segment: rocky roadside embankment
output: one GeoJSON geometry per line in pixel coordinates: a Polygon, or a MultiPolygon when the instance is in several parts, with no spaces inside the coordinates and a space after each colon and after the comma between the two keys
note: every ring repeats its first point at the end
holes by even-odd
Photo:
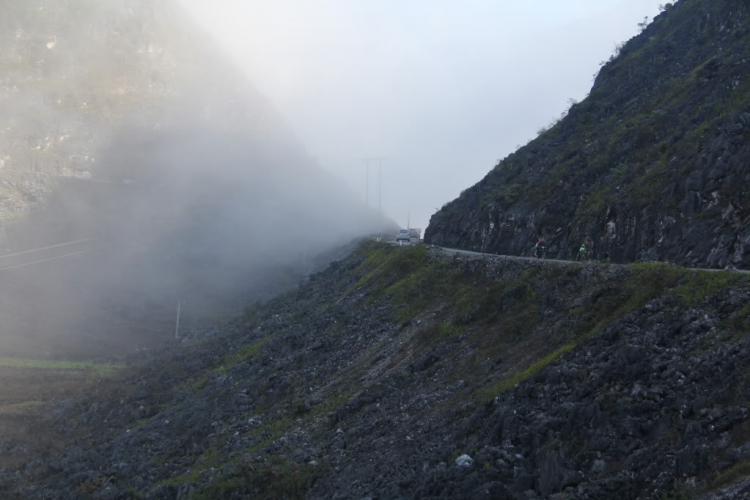
{"type": "Polygon", "coordinates": [[[713,491],[746,474],[750,457],[749,386],[744,368],[749,360],[750,282],[740,274],[695,272],[659,265],[618,266],[574,265],[480,257],[454,257],[422,247],[400,248],[368,243],[295,290],[248,311],[247,316],[212,330],[194,332],[190,339],[140,360],[119,384],[54,409],[47,425],[56,427],[68,450],[53,460],[34,459],[22,468],[0,472],[0,490],[6,498],[137,499],[263,498],[353,499],[444,498],[659,498],[713,491]]]}

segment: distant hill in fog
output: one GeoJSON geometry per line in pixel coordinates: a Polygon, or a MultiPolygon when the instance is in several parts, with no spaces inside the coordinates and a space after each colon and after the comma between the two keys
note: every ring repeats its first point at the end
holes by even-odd
{"type": "Polygon", "coordinates": [[[0,209],[4,219],[27,207],[54,184],[55,176],[99,179],[116,177],[98,156],[123,126],[140,128],[145,131],[163,131],[188,124],[220,129],[233,129],[259,137],[287,138],[279,119],[260,95],[223,60],[211,43],[173,2],[136,0],[72,1],[43,0],[37,1],[9,0],[3,3],[3,15],[0,19],[0,106],[4,126],[0,130],[0,170],[2,174],[4,195],[0,209]]]}
{"type": "Polygon", "coordinates": [[[38,247],[83,237],[96,237],[97,251],[88,256],[83,270],[58,270],[64,263],[54,263],[54,270],[27,268],[2,293],[20,296],[18,288],[33,283],[43,291],[71,288],[65,282],[98,298],[125,293],[158,301],[188,296],[225,296],[257,286],[281,266],[302,270],[303,257],[391,224],[367,208],[311,159],[270,105],[246,78],[225,59],[213,42],[174,1],[139,0],[5,0],[0,27],[0,253],[38,247]],[[48,278],[57,280],[54,287],[45,285],[48,278]]]}

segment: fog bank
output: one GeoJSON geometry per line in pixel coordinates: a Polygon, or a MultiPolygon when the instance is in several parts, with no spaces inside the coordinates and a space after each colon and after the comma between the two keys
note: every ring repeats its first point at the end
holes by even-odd
{"type": "Polygon", "coordinates": [[[0,131],[3,148],[0,174],[6,194],[0,202],[5,255],[23,252],[22,256],[4,257],[0,310],[6,319],[0,348],[21,351],[40,346],[47,356],[83,339],[130,347],[173,334],[175,306],[180,300],[210,313],[240,311],[248,302],[289,285],[310,269],[312,255],[392,224],[362,204],[336,177],[322,169],[288,129],[273,108],[175,2],[139,0],[72,1],[68,2],[9,0],[2,22],[0,105],[13,125],[0,131]],[[86,239],[84,243],[32,253],[26,251],[86,239]],[[119,343],[112,340],[119,334],[139,338],[119,343]]]}

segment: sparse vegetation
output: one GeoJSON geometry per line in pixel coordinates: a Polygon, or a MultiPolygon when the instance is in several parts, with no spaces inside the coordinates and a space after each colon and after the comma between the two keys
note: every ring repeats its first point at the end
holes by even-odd
{"type": "MultiPolygon", "coordinates": [[[[452,204],[450,213],[438,213],[430,233],[447,242],[459,237],[454,227],[471,227],[462,237],[463,244],[477,246],[481,241],[466,241],[468,236],[483,234],[478,229],[487,217],[501,221],[519,212],[511,209],[524,203],[522,212],[535,227],[566,228],[565,236],[576,241],[589,237],[607,247],[606,251],[616,262],[631,261],[650,251],[666,229],[653,221],[681,220],[682,236],[704,233],[706,220],[720,221],[731,234],[738,226],[721,214],[733,213],[740,219],[747,218],[746,210],[729,203],[740,195],[745,183],[732,181],[742,176],[735,167],[716,169],[710,193],[705,180],[699,194],[687,194],[685,186],[690,174],[707,180],[713,159],[698,167],[694,158],[719,158],[723,149],[720,144],[738,143],[745,134],[736,120],[747,109],[749,79],[736,77],[740,54],[747,54],[746,33],[715,32],[727,49],[718,54],[684,38],[691,28],[688,21],[695,5],[677,9],[666,3],[661,9],[671,11],[651,21],[645,17],[638,26],[647,33],[615,46],[611,58],[603,66],[590,95],[559,123],[540,130],[541,136],[504,159],[488,176],[452,204]],[[641,241],[638,247],[623,249],[622,225],[626,219],[637,225],[641,241]],[[617,238],[607,234],[606,217],[618,223],[617,238]],[[509,185],[517,186],[521,196],[504,196],[509,185]],[[683,213],[688,199],[695,200],[695,209],[683,213]],[[488,201],[505,200],[488,208],[488,201]],[[716,82],[724,82],[720,90],[716,82]]],[[[657,247],[658,258],[680,263],[691,247],[701,248],[701,255],[690,254],[692,265],[704,267],[710,251],[694,242],[681,241],[657,247]]],[[[492,240],[491,252],[514,253],[534,242],[526,231],[508,232],[492,240]]],[[[712,21],[717,27],[732,22],[712,3],[712,21]]],[[[724,153],[741,163],[747,154],[743,150],[724,153]]],[[[728,260],[739,258],[727,248],[721,248],[728,260]]]]}
{"type": "MultiPolygon", "coordinates": [[[[359,446],[358,425],[372,433],[389,426],[391,414],[418,413],[425,422],[459,408],[464,419],[495,398],[514,398],[513,389],[558,362],[560,369],[545,375],[545,386],[554,386],[555,377],[571,377],[575,384],[587,385],[597,377],[587,368],[571,368],[571,359],[580,359],[580,345],[596,342],[599,334],[630,313],[645,314],[644,305],[657,300],[686,310],[714,303],[716,295],[749,285],[739,273],[693,271],[657,262],[607,266],[446,257],[424,246],[400,247],[365,241],[351,259],[270,304],[272,315],[259,308],[247,321],[246,331],[256,332],[261,324],[269,331],[230,353],[216,356],[173,392],[177,398],[214,399],[230,407],[238,392],[233,384],[247,384],[240,417],[231,419],[233,427],[218,419],[201,441],[202,453],[173,469],[173,476],[164,478],[153,488],[191,486],[194,498],[210,498],[240,492],[249,498],[302,498],[327,467],[291,460],[300,440],[339,439],[347,444],[334,459],[338,467],[353,459],[348,450],[359,446]],[[308,370],[329,356],[341,356],[331,365],[327,360],[319,368],[334,373],[324,379],[326,388],[308,383],[298,370],[308,370]],[[402,387],[424,387],[429,398],[452,387],[455,392],[418,406],[402,387]],[[247,373],[264,372],[260,378],[230,369],[243,361],[252,367],[247,373]],[[397,406],[387,395],[391,390],[399,393],[397,406]],[[377,324],[362,325],[362,317],[377,324]],[[299,332],[306,340],[292,340],[299,332]],[[267,348],[269,356],[258,357],[267,348]]],[[[123,426],[136,435],[173,426],[170,405],[152,400],[123,426]]],[[[657,441],[660,447],[678,446],[682,435],[675,418],[657,441]]],[[[43,398],[28,399],[8,407],[7,413],[37,411],[43,398]]],[[[634,404],[632,396],[619,400],[615,388],[599,394],[603,405],[634,404]]],[[[744,325],[749,308],[739,306],[724,324],[744,325]]],[[[570,443],[561,437],[548,443],[548,449],[571,452],[570,443]]],[[[106,484],[92,480],[78,486],[87,494],[106,484]]],[[[165,376],[180,368],[178,359],[160,368],[165,376]]],[[[155,459],[158,464],[178,464],[167,453],[155,459]]],[[[744,401],[744,386],[733,387],[738,405],[744,401]]],[[[214,349],[208,342],[195,348],[214,349]]],[[[95,373],[68,369],[71,374],[95,373]]],[[[479,450],[459,450],[476,456],[479,450]]]]}
{"type": "Polygon", "coordinates": [[[18,368],[48,370],[76,370],[89,371],[101,374],[112,374],[124,368],[123,364],[103,363],[88,361],[47,360],[41,359],[0,358],[0,368],[18,368]]]}
{"type": "MultiPolygon", "coordinates": [[[[622,496],[685,499],[699,491],[713,491],[750,474],[750,464],[742,448],[748,440],[749,362],[750,280],[739,273],[691,270],[661,263],[611,265],[455,255],[421,246],[399,247],[366,241],[348,258],[314,276],[289,293],[248,309],[244,317],[202,342],[181,342],[153,357],[137,372],[117,364],[0,358],[0,376],[4,384],[0,421],[4,433],[26,419],[55,438],[42,446],[21,432],[0,437],[3,452],[34,450],[46,460],[23,462],[0,456],[0,491],[91,497],[245,498],[255,500],[318,498],[482,497],[503,498],[532,488],[538,498],[596,497],[614,486],[622,496]],[[476,461],[462,474],[454,460],[467,453],[476,461]],[[76,388],[71,405],[47,404],[76,388]],[[121,372],[130,372],[113,387],[106,385],[121,372]]],[[[682,53],[683,45],[661,46],[657,35],[619,45],[592,93],[595,101],[570,102],[570,111],[538,140],[496,167],[485,185],[463,191],[461,200],[481,203],[482,224],[501,224],[513,236],[532,237],[551,226],[558,241],[597,231],[612,218],[625,221],[611,239],[621,246],[643,247],[637,258],[650,258],[669,242],[642,233],[647,225],[695,223],[733,218],[738,226],[748,217],[727,212],[721,196],[711,199],[712,208],[688,217],[681,217],[685,180],[701,157],[701,143],[727,129],[712,116],[732,111],[726,91],[747,100],[744,84],[716,85],[715,67],[700,54],[682,53]],[[666,93],[629,85],[675,53],[694,71],[669,75],[676,80],[666,93]],[[544,209],[526,217],[525,205],[505,219],[487,211],[524,202],[544,204],[544,209]],[[644,74],[628,65],[643,62],[644,74]],[[598,127],[602,135],[579,130],[598,127]],[[618,95],[618,84],[630,90],[618,95]]],[[[434,221],[468,216],[457,202],[434,221]]],[[[665,14],[646,30],[650,34],[671,21],[665,14]]],[[[747,138],[746,116],[733,146],[747,138]]],[[[716,159],[724,155],[722,141],[716,140],[716,159]]]]}
{"type": "Polygon", "coordinates": [[[642,32],[647,28],[650,22],[650,18],[648,16],[644,16],[643,20],[640,22],[638,24],[639,31],[642,32]]]}
{"type": "Polygon", "coordinates": [[[215,371],[218,373],[224,373],[229,369],[241,362],[250,360],[258,354],[265,344],[266,345],[272,337],[266,337],[256,343],[248,344],[228,354],[218,363],[218,367],[215,371]]]}
{"type": "Polygon", "coordinates": [[[519,383],[531,377],[567,352],[574,348],[576,344],[566,344],[549,354],[533,363],[526,369],[507,378],[500,380],[489,386],[478,391],[477,397],[482,400],[491,399],[511,390],[519,383]]]}
{"type": "Polygon", "coordinates": [[[709,483],[695,492],[696,495],[715,491],[741,478],[750,476],[750,459],[744,459],[731,467],[717,474],[715,478],[709,483]]]}
{"type": "Polygon", "coordinates": [[[667,10],[673,6],[673,4],[668,2],[669,3],[663,4],[659,4],[658,8],[660,12],[663,12],[667,10]]]}
{"type": "Polygon", "coordinates": [[[736,332],[736,335],[740,337],[750,333],[750,324],[747,319],[750,318],[750,302],[724,320],[724,325],[736,332]]]}
{"type": "Polygon", "coordinates": [[[692,272],[686,270],[682,271],[684,276],[682,284],[675,289],[686,306],[697,306],[705,299],[713,297],[720,291],[726,288],[737,284],[740,280],[745,279],[740,273],[728,271],[710,272],[701,271],[692,272]]]}
{"type": "Polygon", "coordinates": [[[42,401],[26,401],[18,403],[9,404],[5,405],[0,405],[0,415],[10,415],[26,413],[30,409],[38,407],[45,403],[42,401]]]}

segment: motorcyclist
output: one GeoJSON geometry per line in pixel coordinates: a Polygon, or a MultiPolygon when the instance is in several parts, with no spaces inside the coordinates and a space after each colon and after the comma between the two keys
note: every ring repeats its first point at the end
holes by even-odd
{"type": "Polygon", "coordinates": [[[576,261],[581,260],[587,260],[587,251],[585,243],[582,243],[579,249],[576,259],[576,261]]]}
{"type": "Polygon", "coordinates": [[[536,243],[534,247],[534,256],[537,258],[543,258],[545,254],[546,247],[545,245],[545,241],[543,237],[540,237],[538,241],[536,243]]]}

